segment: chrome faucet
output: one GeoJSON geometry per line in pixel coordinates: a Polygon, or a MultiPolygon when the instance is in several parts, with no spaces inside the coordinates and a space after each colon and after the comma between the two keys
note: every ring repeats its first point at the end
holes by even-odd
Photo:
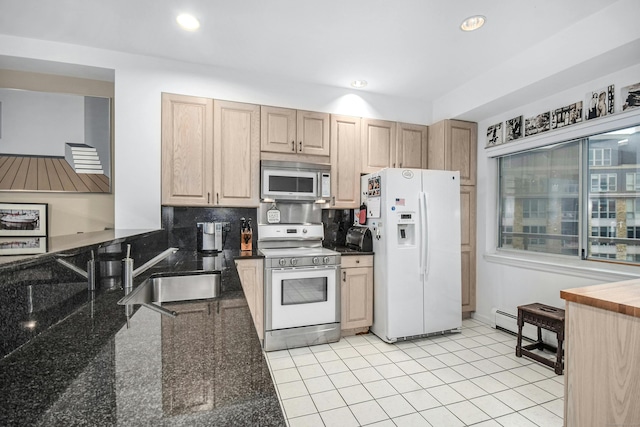
{"type": "Polygon", "coordinates": [[[130,257],[131,245],[127,243],[127,247],[126,258],[122,259],[123,265],[122,269],[123,273],[123,286],[125,293],[125,295],[129,293],[133,288],[134,271],[133,270],[133,259],[130,257]]]}

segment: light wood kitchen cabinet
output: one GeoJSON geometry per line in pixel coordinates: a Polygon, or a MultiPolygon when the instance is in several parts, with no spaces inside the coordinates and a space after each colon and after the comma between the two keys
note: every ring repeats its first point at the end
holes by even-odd
{"type": "Polygon", "coordinates": [[[388,121],[362,118],[362,133],[361,137],[362,149],[362,163],[361,172],[366,173],[376,172],[383,168],[394,167],[395,159],[396,137],[396,123],[388,121]]]}
{"type": "Polygon", "coordinates": [[[403,168],[427,168],[427,146],[428,126],[402,123],[397,123],[396,127],[397,129],[395,156],[393,161],[394,167],[403,168]]]}
{"type": "Polygon", "coordinates": [[[428,132],[428,146],[427,161],[428,169],[447,170],[455,170],[460,172],[461,196],[461,247],[462,307],[463,317],[468,317],[476,306],[476,187],[477,123],[454,120],[444,120],[430,126],[428,132]]]}
{"type": "Polygon", "coordinates": [[[460,194],[461,220],[461,260],[462,272],[461,276],[462,284],[462,309],[463,313],[467,313],[475,311],[476,303],[476,232],[476,190],[475,186],[461,186],[460,194]]]}
{"type": "Polygon", "coordinates": [[[215,397],[214,381],[215,371],[214,317],[215,311],[211,306],[215,302],[198,302],[196,303],[179,303],[163,304],[164,308],[174,311],[178,314],[174,319],[161,315],[162,387],[162,406],[164,415],[175,415],[214,409],[215,397]]]}
{"type": "Polygon", "coordinates": [[[213,100],[205,98],[163,93],[162,101],[162,204],[169,205],[205,206],[210,204],[213,191],[213,100]]]}
{"type": "Polygon", "coordinates": [[[162,94],[162,203],[166,205],[185,206],[241,206],[246,207],[259,206],[259,167],[260,153],[259,106],[254,105],[172,94],[162,94]]]}
{"type": "Polygon", "coordinates": [[[258,105],[214,100],[214,188],[215,196],[214,205],[219,206],[258,206],[260,199],[259,185],[260,179],[260,109],[258,105]]]}
{"type": "Polygon", "coordinates": [[[253,321],[255,327],[261,341],[264,334],[264,281],[263,283],[264,272],[263,259],[239,259],[235,261],[236,267],[245,296],[253,321]]]}
{"type": "Polygon", "coordinates": [[[373,255],[356,256],[343,256],[341,259],[341,330],[349,330],[359,328],[367,328],[373,324],[373,255]]]}
{"type": "Polygon", "coordinates": [[[476,185],[477,141],[477,123],[455,120],[444,120],[429,126],[427,159],[428,161],[428,169],[447,170],[454,170],[460,171],[461,185],[476,185]]]}
{"type": "Polygon", "coordinates": [[[369,119],[362,119],[362,152],[363,158],[362,173],[376,172],[386,167],[401,168],[427,168],[427,142],[428,126],[369,119]]]}
{"type": "Polygon", "coordinates": [[[330,157],[329,122],[331,116],[327,113],[297,110],[267,106],[261,106],[261,152],[279,153],[296,156],[281,157],[276,159],[295,161],[305,161],[306,159],[298,159],[299,155],[321,156],[330,157]]]}
{"type": "Polygon", "coordinates": [[[332,208],[343,209],[360,207],[360,177],[361,167],[360,158],[361,118],[337,115],[331,115],[330,137],[331,143],[331,189],[332,199],[330,204],[332,208]]]}

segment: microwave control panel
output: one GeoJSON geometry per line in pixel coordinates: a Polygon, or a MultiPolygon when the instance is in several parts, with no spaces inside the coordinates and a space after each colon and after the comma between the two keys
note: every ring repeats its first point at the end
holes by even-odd
{"type": "Polygon", "coordinates": [[[330,191],[331,187],[330,180],[330,174],[328,173],[321,173],[321,197],[324,198],[329,198],[330,196],[330,191]]]}

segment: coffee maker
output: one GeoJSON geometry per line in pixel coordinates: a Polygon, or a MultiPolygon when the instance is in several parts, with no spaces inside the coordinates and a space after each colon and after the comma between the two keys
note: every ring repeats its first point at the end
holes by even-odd
{"type": "Polygon", "coordinates": [[[197,248],[199,252],[208,253],[218,252],[222,250],[223,235],[223,227],[224,223],[220,222],[205,222],[203,223],[197,223],[197,248]]]}

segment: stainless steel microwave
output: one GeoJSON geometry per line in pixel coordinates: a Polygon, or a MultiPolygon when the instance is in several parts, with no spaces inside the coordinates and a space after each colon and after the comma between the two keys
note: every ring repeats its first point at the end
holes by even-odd
{"type": "Polygon", "coordinates": [[[314,201],[328,201],[331,196],[331,190],[330,165],[325,165],[308,163],[262,160],[261,165],[261,198],[269,200],[314,201]]]}

